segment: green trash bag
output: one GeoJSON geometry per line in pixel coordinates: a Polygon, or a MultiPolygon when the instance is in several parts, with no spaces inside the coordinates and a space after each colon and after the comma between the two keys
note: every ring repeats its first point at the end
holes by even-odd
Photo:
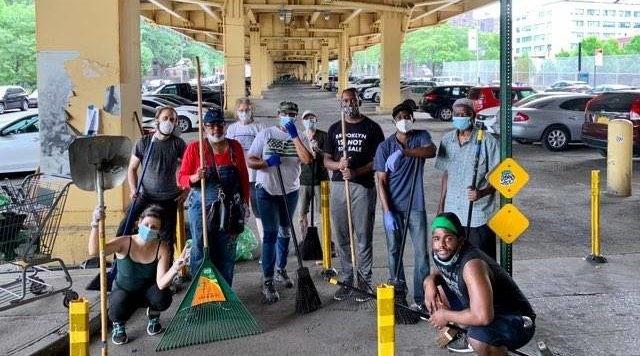
{"type": "Polygon", "coordinates": [[[258,242],[253,232],[249,227],[245,226],[243,232],[237,236],[236,255],[236,261],[249,261],[254,259],[253,252],[258,246],[258,242]]]}

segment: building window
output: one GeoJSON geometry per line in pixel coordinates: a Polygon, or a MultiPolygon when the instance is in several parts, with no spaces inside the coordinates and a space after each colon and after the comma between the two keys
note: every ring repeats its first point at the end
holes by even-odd
{"type": "Polygon", "coordinates": [[[600,14],[600,10],[596,9],[587,9],[587,15],[592,16],[599,16],[600,14]]]}
{"type": "MultiPolygon", "coordinates": [[[[604,16],[613,17],[617,16],[616,15],[616,11],[614,10],[604,10],[604,16]]],[[[640,16],[640,12],[638,12],[639,14],[640,16]]]]}
{"type": "Polygon", "coordinates": [[[624,17],[630,17],[632,16],[632,12],[630,11],[625,11],[624,13],[624,17]]]}
{"type": "Polygon", "coordinates": [[[588,21],[587,24],[589,28],[596,28],[600,27],[600,21],[588,21]]]}
{"type": "Polygon", "coordinates": [[[629,22],[620,22],[618,25],[619,28],[631,28],[631,23],[629,22]]]}
{"type": "Polygon", "coordinates": [[[583,27],[584,25],[584,21],[582,20],[574,20],[573,23],[574,21],[574,26],[579,27],[583,27]]]}
{"type": "Polygon", "coordinates": [[[574,9],[573,14],[574,15],[584,15],[584,9],[579,8],[575,8],[577,9],[574,9]]]}
{"type": "Polygon", "coordinates": [[[543,52],[544,52],[545,48],[545,46],[543,45],[539,46],[535,46],[534,48],[534,52],[538,53],[543,52]]]}
{"type": "Polygon", "coordinates": [[[601,35],[605,38],[611,38],[615,37],[615,33],[603,33],[603,35],[601,35]]]}
{"type": "Polygon", "coordinates": [[[640,17],[640,11],[634,11],[633,16],[634,17],[640,17]]]}
{"type": "Polygon", "coordinates": [[[634,28],[640,28],[640,23],[634,23],[634,28]]]}
{"type": "Polygon", "coordinates": [[[579,40],[582,40],[580,39],[584,38],[584,33],[580,32],[574,32],[572,33],[575,38],[579,40]]]}
{"type": "Polygon", "coordinates": [[[602,23],[602,27],[607,28],[615,28],[615,22],[611,21],[605,21],[602,23]]]}

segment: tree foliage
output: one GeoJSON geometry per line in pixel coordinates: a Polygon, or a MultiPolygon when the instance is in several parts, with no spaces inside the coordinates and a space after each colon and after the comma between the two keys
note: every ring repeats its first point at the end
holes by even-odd
{"type": "Polygon", "coordinates": [[[14,84],[21,85],[27,88],[34,88],[36,81],[36,74],[35,13],[33,4],[28,4],[30,1],[8,1],[0,0],[0,84],[14,84]]]}

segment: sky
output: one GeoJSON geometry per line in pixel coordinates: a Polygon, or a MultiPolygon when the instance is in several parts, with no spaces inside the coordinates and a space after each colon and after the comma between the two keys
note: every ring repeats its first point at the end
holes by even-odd
{"type": "MultiPolygon", "coordinates": [[[[560,0],[541,0],[537,1],[525,0],[512,0],[512,5],[514,14],[529,10],[534,7],[538,7],[541,5],[552,2],[556,2],[560,0]]],[[[487,17],[485,13],[495,14],[499,13],[500,9],[500,1],[496,1],[496,2],[474,11],[474,18],[480,18],[487,17]]],[[[640,0],[581,0],[580,2],[609,4],[617,2],[621,4],[635,4],[640,5],[640,0]]]]}

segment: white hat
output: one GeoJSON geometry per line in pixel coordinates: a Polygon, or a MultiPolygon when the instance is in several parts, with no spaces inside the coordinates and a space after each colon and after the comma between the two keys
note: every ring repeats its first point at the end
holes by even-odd
{"type": "Polygon", "coordinates": [[[318,117],[313,111],[309,110],[306,110],[302,113],[301,118],[302,119],[304,120],[306,116],[311,114],[312,115],[316,117],[316,118],[318,117]]]}

